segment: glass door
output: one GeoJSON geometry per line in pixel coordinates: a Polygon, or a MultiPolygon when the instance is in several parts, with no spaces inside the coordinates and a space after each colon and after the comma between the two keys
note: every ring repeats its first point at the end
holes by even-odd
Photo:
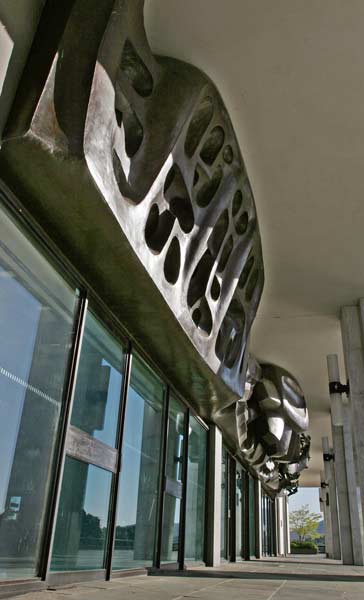
{"type": "Polygon", "coordinates": [[[229,550],[228,552],[229,542],[229,519],[230,515],[229,504],[229,456],[227,451],[223,446],[222,451],[222,458],[221,481],[221,532],[220,555],[222,560],[228,560],[229,550]]]}
{"type": "Polygon", "coordinates": [[[256,534],[255,530],[256,526],[255,515],[255,482],[253,478],[249,475],[248,494],[249,501],[248,503],[249,525],[249,556],[254,557],[256,553],[256,534]]]}
{"type": "Polygon", "coordinates": [[[168,418],[167,436],[166,445],[166,455],[162,520],[161,537],[160,563],[177,563],[181,562],[182,536],[181,517],[182,513],[182,503],[184,483],[185,461],[185,448],[187,411],[183,404],[177,400],[173,395],[169,399],[168,418]]]}
{"type": "Polygon", "coordinates": [[[113,481],[118,467],[118,429],[120,405],[123,386],[124,356],[123,348],[89,310],[86,318],[76,382],[70,424],[68,428],[65,445],[66,456],[60,493],[50,569],[54,571],[64,571],[104,569],[109,532],[109,518],[110,498],[113,481]]]}

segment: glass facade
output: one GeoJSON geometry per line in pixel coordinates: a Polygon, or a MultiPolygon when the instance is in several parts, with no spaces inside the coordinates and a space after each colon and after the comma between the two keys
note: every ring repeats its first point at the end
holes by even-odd
{"type": "Polygon", "coordinates": [[[274,555],[275,551],[275,519],[274,500],[272,499],[263,491],[262,494],[261,519],[262,521],[262,552],[264,556],[270,556],[274,555]]]}
{"type": "MultiPolygon", "coordinates": [[[[127,378],[125,371],[125,342],[118,331],[108,327],[94,304],[84,312],[84,297],[54,267],[6,213],[0,213],[0,333],[4,342],[0,348],[0,522],[0,579],[17,579],[45,575],[45,542],[51,538],[50,524],[54,531],[50,568],[52,572],[97,570],[111,567],[115,571],[161,564],[204,560],[205,518],[208,431],[156,373],[133,351],[127,378]],[[49,507],[56,501],[58,509],[53,521],[49,520],[49,507]],[[72,387],[69,380],[71,364],[77,364],[72,387]],[[79,343],[75,341],[81,318],[84,325],[79,343]],[[55,496],[55,474],[60,472],[62,477],[55,496]],[[63,426],[68,409],[70,413],[69,427],[63,426]],[[59,455],[62,439],[65,453],[59,455]]],[[[221,490],[221,559],[255,555],[255,482],[223,447],[221,490]]],[[[262,493],[263,552],[271,555],[274,545],[274,501],[262,493]]]]}
{"type": "Polygon", "coordinates": [[[180,543],[181,502],[183,490],[183,465],[185,441],[185,423],[187,415],[186,409],[175,397],[171,396],[169,403],[165,474],[166,478],[165,495],[163,509],[161,556],[161,562],[177,562],[180,543]]]}
{"type": "Polygon", "coordinates": [[[0,458],[0,578],[20,578],[38,575],[47,500],[53,473],[53,461],[56,448],[67,366],[73,337],[74,317],[76,306],[76,293],[13,222],[4,211],[0,211],[0,458]]]}
{"type": "Polygon", "coordinates": [[[222,458],[221,481],[221,537],[220,554],[222,559],[228,559],[228,540],[229,518],[229,490],[228,486],[229,482],[228,473],[228,454],[225,448],[223,446],[222,451],[222,458]]]}
{"type": "Polygon", "coordinates": [[[124,355],[122,346],[117,341],[92,313],[89,309],[86,316],[71,417],[71,424],[74,428],[72,446],[66,443],[66,453],[71,454],[66,459],[59,505],[51,566],[52,570],[59,571],[100,569],[104,567],[104,557],[109,525],[108,520],[112,474],[112,466],[109,471],[102,467],[109,456],[115,456],[110,450],[116,446],[116,436],[118,428],[123,379],[124,355]],[[87,448],[86,455],[82,449],[85,444],[87,448]]]}
{"type": "Polygon", "coordinates": [[[194,417],[190,417],[189,426],[188,458],[187,481],[186,518],[185,551],[185,560],[190,561],[203,561],[204,557],[205,515],[206,475],[207,433],[206,429],[200,425],[194,417]]]}
{"type": "Polygon", "coordinates": [[[249,475],[249,491],[248,495],[249,501],[249,553],[250,556],[255,556],[256,552],[256,530],[255,507],[255,480],[249,475]]]}
{"type": "Polygon", "coordinates": [[[126,569],[152,565],[155,555],[157,524],[160,484],[162,440],[162,430],[165,396],[165,385],[146,365],[142,360],[135,356],[133,361],[126,408],[122,453],[122,468],[119,483],[115,546],[113,556],[113,569],[126,569]]]}
{"type": "Polygon", "coordinates": [[[77,375],[77,381],[71,419],[71,425],[75,426],[108,446],[115,447],[120,403],[121,399],[123,379],[124,354],[122,346],[89,310],[87,313],[81,349],[81,353],[77,375]]]}
{"type": "Polygon", "coordinates": [[[236,472],[235,495],[235,554],[237,559],[244,557],[244,550],[245,516],[245,473],[241,465],[236,464],[236,472]]]}
{"type": "Polygon", "coordinates": [[[105,549],[108,531],[108,524],[109,504],[112,474],[105,470],[67,456],[65,464],[52,557],[51,569],[56,571],[85,570],[90,570],[104,567],[105,549]]]}

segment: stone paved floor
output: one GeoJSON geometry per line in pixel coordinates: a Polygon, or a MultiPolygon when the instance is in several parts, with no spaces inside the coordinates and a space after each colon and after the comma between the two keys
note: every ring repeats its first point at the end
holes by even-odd
{"type": "Polygon", "coordinates": [[[92,582],[55,589],[33,592],[17,598],[27,600],[180,600],[187,598],[214,600],[321,600],[324,596],[330,600],[364,600],[364,567],[347,567],[333,561],[307,560],[300,559],[251,561],[247,563],[227,564],[217,569],[195,568],[183,576],[178,576],[173,573],[163,575],[126,577],[108,582],[92,582]]]}

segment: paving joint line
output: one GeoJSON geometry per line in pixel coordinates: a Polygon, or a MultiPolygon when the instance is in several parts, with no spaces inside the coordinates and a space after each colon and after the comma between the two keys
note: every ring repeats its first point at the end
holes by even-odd
{"type": "Polygon", "coordinates": [[[282,589],[287,582],[287,580],[284,580],[281,584],[267,599],[268,600],[272,600],[277,593],[282,589]]]}

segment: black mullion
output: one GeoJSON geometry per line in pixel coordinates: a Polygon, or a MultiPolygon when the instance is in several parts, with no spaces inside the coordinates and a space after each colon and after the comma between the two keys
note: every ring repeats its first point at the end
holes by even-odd
{"type": "Polygon", "coordinates": [[[179,535],[178,564],[179,570],[183,570],[184,566],[186,523],[187,494],[188,457],[189,437],[189,424],[190,412],[188,408],[185,413],[184,441],[183,448],[182,485],[182,499],[181,503],[179,535]]]}
{"type": "Polygon", "coordinates": [[[63,407],[60,419],[58,438],[58,447],[56,452],[54,474],[49,499],[47,514],[47,521],[45,529],[43,548],[40,565],[40,576],[42,580],[46,580],[50,565],[58,506],[58,504],[63,474],[65,458],[65,446],[68,427],[70,421],[80,355],[88,302],[86,293],[80,295],[77,313],[75,317],[75,332],[73,340],[72,349],[65,379],[66,383],[62,405],[63,407]]]}
{"type": "Polygon", "coordinates": [[[236,562],[236,463],[235,459],[230,456],[229,459],[229,475],[230,479],[229,486],[229,506],[230,512],[229,535],[229,542],[228,559],[232,562],[236,562]]]}
{"type": "Polygon", "coordinates": [[[124,362],[125,368],[119,411],[117,438],[116,448],[118,449],[118,457],[116,473],[113,476],[110,500],[109,519],[109,533],[106,551],[106,580],[110,580],[112,572],[112,562],[116,533],[116,526],[118,491],[121,470],[122,468],[122,448],[125,420],[127,399],[130,382],[132,362],[132,347],[131,342],[129,342],[124,362]]]}
{"type": "Polygon", "coordinates": [[[245,498],[244,524],[245,531],[244,540],[244,560],[250,560],[250,526],[249,528],[250,520],[250,513],[249,490],[249,474],[245,471],[244,476],[245,474],[245,487],[244,485],[245,498]]]}
{"type": "Polygon", "coordinates": [[[159,507],[156,542],[155,557],[155,562],[154,566],[159,569],[161,565],[161,555],[163,520],[165,492],[166,476],[166,467],[167,445],[169,422],[169,413],[170,391],[169,385],[167,387],[166,392],[164,412],[164,416],[162,436],[162,447],[161,470],[159,497],[159,507]]]}

